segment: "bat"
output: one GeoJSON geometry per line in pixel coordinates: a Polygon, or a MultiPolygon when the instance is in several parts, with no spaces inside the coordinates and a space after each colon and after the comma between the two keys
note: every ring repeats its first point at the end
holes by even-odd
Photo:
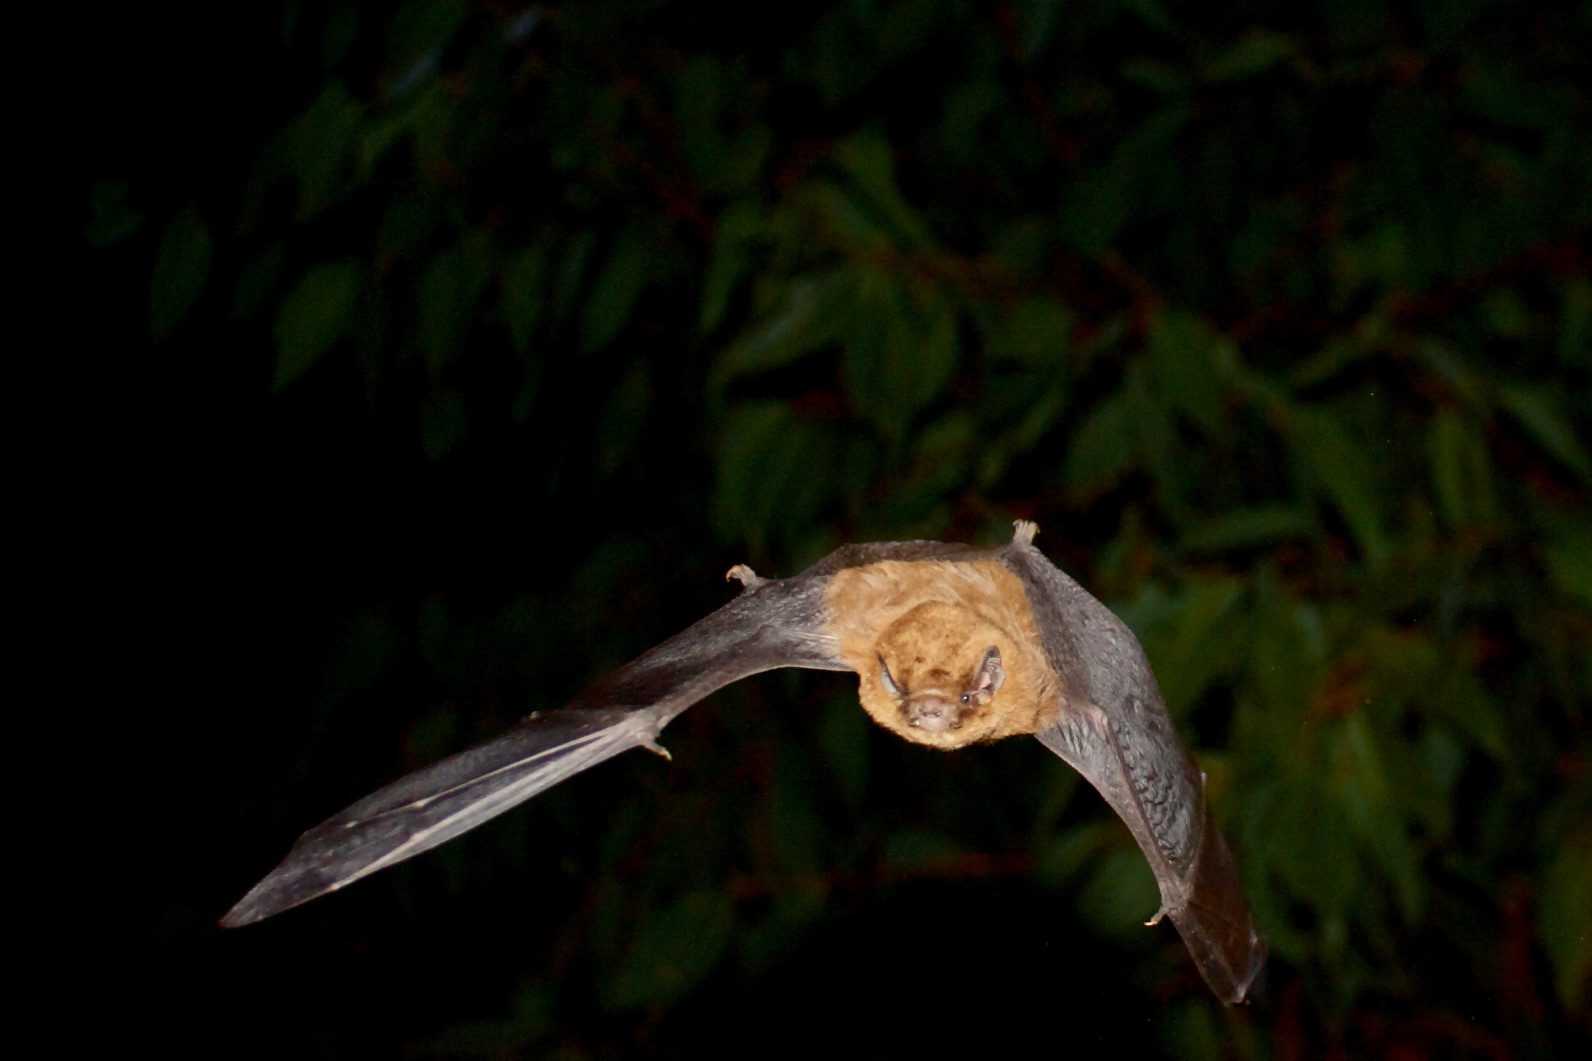
{"type": "Polygon", "coordinates": [[[1033,546],[1036,524],[1020,520],[1008,545],[986,549],[941,542],[885,542],[845,546],[793,577],[770,580],[739,564],[726,575],[743,584],[737,598],[590,687],[565,708],[535,713],[499,737],[424,768],[363,799],[300,837],[283,861],[222,918],[222,926],[236,927],[276,914],[445,842],[580,771],[636,746],[669,755],[656,741],[664,726],[696,701],[741,678],[780,667],[856,672],[861,706],[879,724],[908,740],[946,750],[1030,733],[1090,782],[1129,828],[1159,883],[1160,906],[1149,925],[1169,916],[1208,986],[1226,1004],[1242,1002],[1267,956],[1233,861],[1206,800],[1204,780],[1179,741],[1141,647],[1127,626],[1033,546]]]}

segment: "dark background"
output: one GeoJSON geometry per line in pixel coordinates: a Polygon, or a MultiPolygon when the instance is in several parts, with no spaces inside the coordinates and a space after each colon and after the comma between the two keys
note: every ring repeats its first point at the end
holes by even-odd
{"type": "Polygon", "coordinates": [[[58,592],[75,658],[117,692],[52,696],[51,725],[106,755],[108,823],[71,831],[88,892],[54,954],[79,978],[91,1025],[173,1056],[916,1056],[977,1051],[1212,1058],[1571,1056],[1586,1046],[1592,1002],[1592,522],[1587,415],[1591,369],[1592,6],[1492,3],[837,3],[737,11],[672,2],[514,6],[426,1],[193,12],[91,11],[75,29],[67,246],[80,306],[59,322],[64,364],[83,364],[48,442],[78,461],[55,509],[85,584],[58,592]],[[923,537],[996,543],[1019,516],[1040,522],[1040,547],[1128,620],[1146,645],[1175,720],[1201,765],[1273,952],[1267,998],[1230,1011],[1213,1002],[1169,925],[1146,930],[1155,884],[1126,831],[1071,771],[1031,740],[944,754],[903,744],[868,723],[843,675],[767,674],[711,698],[664,734],[674,762],[627,755],[438,851],[262,925],[222,933],[214,922],[310,826],[383,783],[549,706],[730,598],[719,576],[735,562],[786,575],[845,541],[923,537]]]}

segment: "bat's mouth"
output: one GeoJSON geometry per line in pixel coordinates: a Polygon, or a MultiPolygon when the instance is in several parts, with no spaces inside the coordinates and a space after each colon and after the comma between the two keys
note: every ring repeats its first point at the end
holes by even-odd
{"type": "Polygon", "coordinates": [[[959,729],[962,725],[963,706],[957,698],[949,697],[937,691],[926,691],[911,695],[901,707],[907,726],[933,733],[959,729]]]}

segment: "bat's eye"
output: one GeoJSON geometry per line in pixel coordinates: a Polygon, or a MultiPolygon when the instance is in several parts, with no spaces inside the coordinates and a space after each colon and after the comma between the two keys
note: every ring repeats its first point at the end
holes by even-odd
{"type": "Polygon", "coordinates": [[[971,694],[963,693],[960,699],[962,703],[967,704],[971,702],[971,694]]]}
{"type": "Polygon", "coordinates": [[[879,659],[881,669],[880,676],[882,684],[890,695],[899,699],[902,695],[901,691],[891,674],[881,655],[879,659]]]}

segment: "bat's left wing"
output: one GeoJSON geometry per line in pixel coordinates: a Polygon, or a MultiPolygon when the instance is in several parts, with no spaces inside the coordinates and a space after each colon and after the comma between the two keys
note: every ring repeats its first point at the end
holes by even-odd
{"type": "Polygon", "coordinates": [[[1001,552],[1001,560],[1023,580],[1052,666],[1062,683],[1063,705],[1057,720],[1036,737],[1092,783],[1127,825],[1157,877],[1162,905],[1150,924],[1170,915],[1210,989],[1227,1004],[1243,1001],[1263,967],[1267,947],[1255,929],[1242,884],[1206,799],[1204,780],[1180,743],[1140,644],[1123,623],[1031,545],[1032,526],[1020,526],[1017,538],[1001,552]]]}
{"type": "Polygon", "coordinates": [[[760,579],[743,567],[732,571],[746,586],[735,600],[634,660],[584,692],[568,707],[534,715],[491,741],[438,762],[389,785],[300,836],[282,863],[227,912],[221,923],[229,927],[250,923],[304,902],[443,843],[582,770],[636,746],[662,751],[655,741],[663,726],[692,704],[737,679],[780,667],[849,670],[835,657],[834,644],[823,632],[823,577],[805,575],[786,580],[760,579]]]}

